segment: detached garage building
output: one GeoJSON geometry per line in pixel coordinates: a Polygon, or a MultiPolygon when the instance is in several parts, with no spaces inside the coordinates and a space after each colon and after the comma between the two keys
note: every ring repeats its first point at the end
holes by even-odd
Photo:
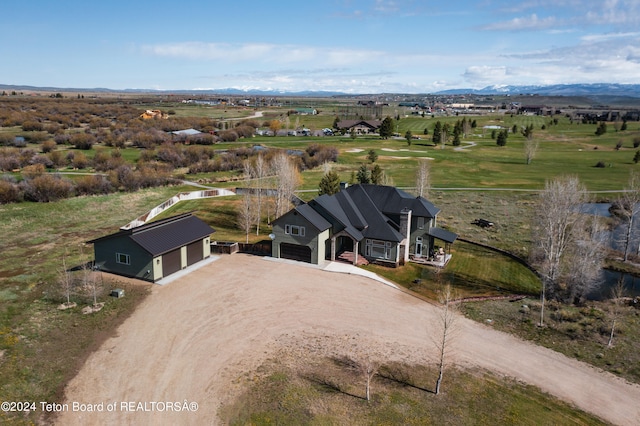
{"type": "Polygon", "coordinates": [[[111,234],[88,242],[94,244],[95,264],[97,268],[104,271],[154,282],[209,257],[211,253],[210,246],[210,235],[216,231],[207,224],[190,213],[186,213],[111,234]]]}

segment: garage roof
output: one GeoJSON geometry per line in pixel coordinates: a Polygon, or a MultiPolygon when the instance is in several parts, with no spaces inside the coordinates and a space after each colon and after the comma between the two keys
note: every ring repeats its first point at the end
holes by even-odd
{"type": "Polygon", "coordinates": [[[216,231],[191,213],[184,214],[153,222],[137,227],[125,230],[93,240],[88,243],[94,243],[113,238],[129,238],[134,241],[153,256],[158,256],[204,238],[216,231]]]}

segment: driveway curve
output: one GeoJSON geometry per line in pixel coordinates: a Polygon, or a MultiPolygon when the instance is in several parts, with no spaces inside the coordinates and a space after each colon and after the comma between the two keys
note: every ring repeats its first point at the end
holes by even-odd
{"type": "MultiPolygon", "coordinates": [[[[340,274],[300,265],[266,261],[258,257],[236,254],[223,257],[165,286],[154,286],[152,293],[117,331],[117,336],[109,339],[92,355],[66,389],[65,398],[69,410],[61,413],[56,420],[59,424],[135,425],[220,424],[217,414],[220,405],[233,400],[258,366],[281,350],[330,347],[348,353],[355,338],[389,359],[411,363],[435,361],[435,351],[431,338],[437,331],[438,308],[391,287],[361,276],[340,274]],[[93,407],[96,411],[72,411],[73,403],[93,407]],[[174,410],[179,403],[182,411],[174,410]]],[[[547,349],[536,346],[459,316],[451,360],[464,367],[481,367],[526,382],[616,425],[640,425],[640,387],[547,349]]]]}

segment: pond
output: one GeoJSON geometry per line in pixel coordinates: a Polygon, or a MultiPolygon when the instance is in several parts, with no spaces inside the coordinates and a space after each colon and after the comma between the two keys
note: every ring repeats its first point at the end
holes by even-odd
{"type": "MultiPolygon", "coordinates": [[[[598,289],[593,291],[586,296],[591,300],[602,300],[610,297],[612,289],[621,278],[625,285],[626,296],[631,297],[640,296],[640,277],[635,277],[629,274],[622,273],[608,270],[603,270],[602,284],[598,289]]],[[[626,231],[626,222],[621,221],[610,231],[606,231],[605,241],[612,249],[622,251],[624,250],[624,238],[626,231]]],[[[609,211],[611,203],[585,203],[580,210],[584,213],[606,217],[613,217],[609,211]]],[[[635,217],[634,224],[631,236],[630,245],[632,254],[637,254],[640,250],[640,217],[635,217]]]]}

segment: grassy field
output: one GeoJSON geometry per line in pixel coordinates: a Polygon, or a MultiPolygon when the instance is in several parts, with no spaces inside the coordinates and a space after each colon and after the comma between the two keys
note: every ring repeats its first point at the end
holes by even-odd
{"type": "Polygon", "coordinates": [[[381,367],[371,386],[372,398],[368,403],[364,397],[363,377],[346,368],[341,360],[329,358],[311,358],[305,363],[306,367],[295,369],[274,361],[260,367],[257,374],[250,374],[245,381],[249,389],[234,403],[219,410],[225,423],[233,425],[268,425],[275,424],[320,425],[346,424],[355,425],[383,424],[387,425],[470,424],[508,424],[529,425],[552,424],[575,425],[597,425],[603,422],[533,388],[480,371],[447,370],[440,395],[434,395],[433,388],[437,374],[435,368],[426,366],[390,364],[381,367]],[[411,379],[401,381],[388,379],[384,377],[407,377],[411,379]]]}
{"type": "Polygon", "coordinates": [[[593,302],[581,307],[563,305],[553,302],[547,304],[545,317],[546,327],[538,327],[540,311],[540,304],[538,298],[527,298],[517,302],[489,301],[462,304],[464,314],[475,320],[489,324],[497,329],[519,336],[540,345],[545,346],[571,357],[578,359],[618,375],[632,382],[640,383],[640,342],[637,337],[640,326],[640,314],[638,309],[630,306],[623,307],[617,322],[613,347],[607,347],[608,340],[612,324],[611,303],[593,302]]]}
{"type": "Polygon", "coordinates": [[[438,293],[444,283],[449,283],[455,291],[458,298],[481,297],[492,297],[519,294],[534,295],[539,292],[540,281],[533,273],[521,264],[509,258],[492,251],[462,242],[456,242],[452,251],[452,259],[442,272],[437,272],[436,268],[410,263],[401,267],[393,269],[383,266],[369,265],[365,268],[389,279],[415,292],[433,300],[437,300],[438,293]]]}

